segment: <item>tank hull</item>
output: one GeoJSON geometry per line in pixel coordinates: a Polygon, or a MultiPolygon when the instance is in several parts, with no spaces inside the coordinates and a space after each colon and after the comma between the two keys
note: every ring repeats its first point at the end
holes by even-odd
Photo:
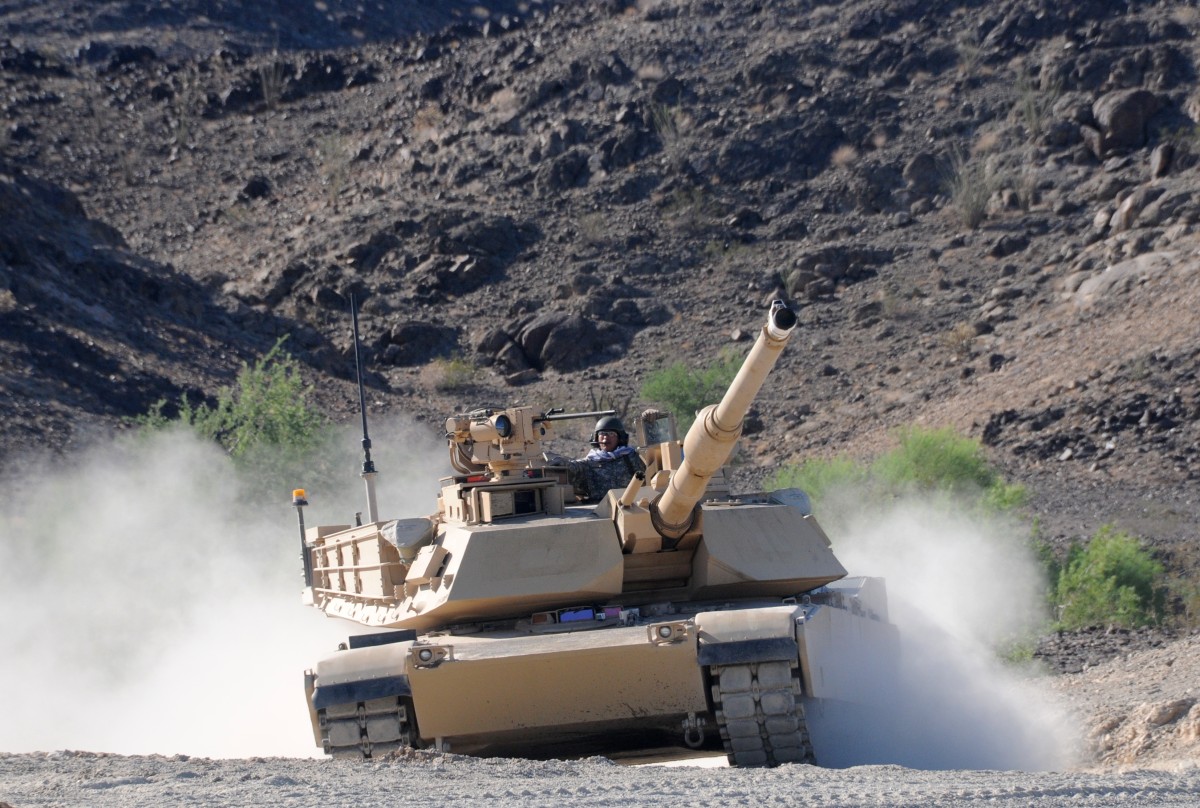
{"type": "Polygon", "coordinates": [[[874,579],[847,579],[799,601],[778,599],[716,604],[659,604],[657,617],[630,608],[572,631],[567,622],[542,632],[535,626],[453,630],[421,635],[397,631],[371,635],[374,644],[340,651],[321,661],[307,678],[315,739],[330,754],[340,757],[377,757],[403,747],[430,748],[475,755],[567,756],[657,747],[724,748],[733,764],[752,765],[820,761],[821,749],[811,746],[805,720],[805,705],[821,700],[850,701],[862,695],[861,671],[878,669],[894,660],[895,630],[887,621],[882,586],[874,579]]]}

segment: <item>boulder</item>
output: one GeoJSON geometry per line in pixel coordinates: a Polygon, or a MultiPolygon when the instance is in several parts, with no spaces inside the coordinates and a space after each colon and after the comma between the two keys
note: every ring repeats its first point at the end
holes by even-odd
{"type": "Polygon", "coordinates": [[[938,192],[943,182],[943,174],[934,155],[928,152],[920,152],[912,157],[906,164],[902,171],[902,176],[908,185],[915,193],[923,195],[931,195],[938,192]]]}
{"type": "Polygon", "coordinates": [[[1146,144],[1148,121],[1160,107],[1160,100],[1154,93],[1140,88],[1132,88],[1107,93],[1093,104],[1093,114],[1100,127],[1105,151],[1139,148],[1146,144]]]}
{"type": "Polygon", "coordinates": [[[1146,205],[1138,217],[1139,225],[1145,227],[1155,227],[1166,224],[1168,220],[1184,212],[1195,215],[1194,192],[1189,188],[1181,188],[1168,191],[1146,205]]]}
{"type": "Polygon", "coordinates": [[[625,340],[623,331],[615,325],[598,322],[581,314],[556,311],[537,315],[519,329],[516,341],[525,357],[537,368],[563,371],[575,370],[595,364],[598,354],[610,358],[614,348],[623,349],[625,340]]]}
{"type": "Polygon", "coordinates": [[[1080,284],[1074,295],[1076,304],[1085,307],[1110,299],[1119,293],[1127,291],[1155,275],[1167,272],[1178,263],[1179,257],[1178,253],[1167,251],[1144,254],[1109,267],[1101,273],[1086,280],[1080,284]]]}
{"type": "Polygon", "coordinates": [[[452,327],[434,323],[418,322],[406,322],[394,326],[385,337],[382,344],[384,360],[394,365],[407,366],[422,365],[435,358],[452,356],[457,347],[457,331],[452,327]]]}
{"type": "Polygon", "coordinates": [[[495,279],[497,272],[496,262],[488,258],[468,255],[449,255],[435,254],[428,258],[414,269],[412,274],[419,288],[433,289],[454,294],[466,294],[495,279]]]}
{"type": "Polygon", "coordinates": [[[1157,179],[1165,176],[1169,173],[1174,155],[1174,146],[1170,143],[1161,143],[1151,151],[1150,166],[1151,179],[1157,179]]]}
{"type": "Polygon", "coordinates": [[[544,195],[557,193],[568,189],[587,185],[589,177],[588,163],[589,154],[581,149],[573,149],[557,157],[540,168],[535,179],[535,190],[540,194],[544,195]]]}
{"type": "Polygon", "coordinates": [[[572,314],[563,319],[548,334],[539,357],[541,367],[563,371],[576,370],[594,364],[597,354],[606,352],[610,342],[603,338],[601,331],[593,321],[577,314],[572,314]]]}
{"type": "Polygon", "coordinates": [[[1163,194],[1165,189],[1160,187],[1150,186],[1144,186],[1138,188],[1121,202],[1109,221],[1109,227],[1112,232],[1116,233],[1131,229],[1135,224],[1139,215],[1145,207],[1163,194]]]}

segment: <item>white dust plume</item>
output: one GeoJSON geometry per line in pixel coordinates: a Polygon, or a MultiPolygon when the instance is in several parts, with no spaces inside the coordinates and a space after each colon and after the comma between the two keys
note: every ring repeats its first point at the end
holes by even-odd
{"type": "Polygon", "coordinates": [[[872,704],[860,714],[843,717],[844,725],[830,726],[833,718],[814,720],[814,745],[820,732],[832,733],[835,745],[820,762],[840,766],[867,763],[892,763],[923,769],[988,769],[1055,770],[1071,764],[1077,746],[1061,708],[1049,700],[1049,690],[1030,667],[1003,662],[999,650],[1006,641],[1030,635],[1045,622],[1043,574],[1019,525],[943,502],[909,500],[878,508],[865,508],[848,500],[828,506],[853,514],[833,540],[833,548],[851,574],[885,577],[890,620],[899,628],[899,668],[870,671],[872,704]]]}
{"type": "MultiPolygon", "coordinates": [[[[180,430],[102,444],[48,470],[5,469],[5,478],[22,480],[17,495],[0,505],[0,643],[6,650],[0,669],[0,691],[8,694],[0,735],[0,752],[23,752],[68,749],[135,754],[152,753],[226,757],[317,755],[303,693],[303,671],[361,626],[327,617],[300,602],[302,580],[299,527],[291,501],[291,487],[308,489],[307,524],[348,523],[366,507],[358,438],[347,430],[338,437],[336,454],[313,464],[332,471],[285,484],[267,498],[246,495],[257,488],[220,450],[180,430]]],[[[372,424],[380,518],[426,515],[434,511],[438,476],[449,472],[443,448],[429,431],[410,423],[372,424]]]]}

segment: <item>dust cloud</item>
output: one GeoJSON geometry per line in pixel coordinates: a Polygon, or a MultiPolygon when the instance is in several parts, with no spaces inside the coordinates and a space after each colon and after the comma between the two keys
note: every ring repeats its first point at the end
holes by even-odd
{"type": "MultiPolygon", "coordinates": [[[[221,757],[317,755],[303,695],[303,671],[360,626],[326,617],[300,602],[302,582],[299,530],[290,488],[307,488],[306,524],[352,522],[356,511],[366,511],[358,435],[340,429],[334,454],[312,464],[328,471],[284,484],[268,496],[254,495],[262,481],[247,478],[219,449],[178,430],[104,443],[54,467],[3,469],[15,486],[0,508],[0,643],[6,651],[0,669],[0,689],[7,694],[5,722],[0,722],[0,752],[24,752],[69,749],[132,754],[153,753],[221,757]]],[[[380,518],[423,515],[434,511],[437,477],[449,471],[441,438],[409,422],[372,424],[380,518]]]]}
{"type": "MultiPolygon", "coordinates": [[[[1078,744],[1060,707],[1048,700],[1046,688],[1036,685],[1036,670],[1001,661],[998,650],[1007,642],[1029,636],[1045,624],[1043,575],[1026,539],[1028,531],[1017,524],[946,502],[907,500],[876,510],[847,502],[828,506],[853,514],[832,537],[834,550],[851,573],[885,577],[890,620],[899,628],[899,669],[885,674],[882,667],[873,683],[873,704],[860,715],[842,716],[851,726],[836,726],[837,745],[820,761],[828,765],[891,763],[922,769],[982,769],[1057,770],[1073,764],[1078,744]]],[[[819,744],[818,732],[829,727],[814,727],[814,744],[819,744]]]]}
{"type": "MultiPolygon", "coordinates": [[[[217,449],[179,431],[101,445],[66,463],[36,472],[7,468],[4,477],[18,482],[0,508],[0,642],[5,650],[0,685],[8,697],[0,734],[0,752],[72,750],[134,754],[154,753],[220,757],[317,755],[303,698],[302,672],[359,626],[331,619],[300,603],[299,531],[290,501],[291,486],[304,486],[309,494],[306,524],[349,523],[365,506],[357,435],[347,429],[335,443],[339,453],[312,465],[326,470],[313,479],[297,479],[268,497],[247,495],[258,488],[217,449]]],[[[1040,572],[1017,528],[943,506],[908,501],[874,514],[852,506],[830,509],[855,516],[829,528],[836,552],[851,573],[885,577],[891,620],[901,629],[899,672],[878,675],[872,693],[877,703],[858,713],[809,716],[820,763],[829,767],[880,762],[935,769],[1055,769],[1068,765],[1073,742],[1058,714],[1024,673],[998,661],[996,642],[1018,634],[1039,620],[1040,572]]],[[[409,422],[372,425],[381,517],[425,515],[433,510],[437,477],[449,471],[441,438],[409,422]]]]}

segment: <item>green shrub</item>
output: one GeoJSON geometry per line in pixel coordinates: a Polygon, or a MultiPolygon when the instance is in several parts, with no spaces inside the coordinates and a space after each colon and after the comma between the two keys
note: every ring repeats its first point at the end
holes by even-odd
{"type": "Polygon", "coordinates": [[[785,466],[774,475],[770,484],[773,489],[799,488],[805,491],[814,502],[818,501],[829,491],[863,484],[867,482],[868,470],[846,456],[829,459],[809,459],[799,465],[785,466]]]}
{"type": "Polygon", "coordinates": [[[1006,483],[988,463],[979,442],[958,435],[949,428],[931,430],[918,427],[908,427],[899,432],[899,447],[881,456],[871,466],[859,465],[847,458],[824,461],[807,461],[800,465],[782,468],[771,481],[775,487],[802,487],[817,503],[828,490],[854,485],[863,488],[869,497],[882,499],[913,491],[948,493],[973,499],[986,508],[996,511],[1012,510],[1025,503],[1025,489],[1022,485],[1006,483]]]}
{"type": "Polygon", "coordinates": [[[1143,626],[1161,621],[1164,612],[1166,590],[1160,583],[1164,572],[1163,567],[1133,537],[1105,525],[1091,540],[1086,547],[1072,546],[1059,579],[1056,591],[1060,625],[1065,629],[1076,629],[1094,625],[1143,626]]]}
{"type": "Polygon", "coordinates": [[[1189,576],[1176,579],[1171,582],[1172,596],[1178,604],[1178,613],[1179,621],[1182,625],[1194,628],[1200,625],[1200,580],[1193,571],[1189,576]]]}
{"type": "Polygon", "coordinates": [[[957,435],[951,428],[929,430],[917,427],[909,427],[899,431],[900,444],[898,448],[880,457],[872,466],[872,475],[888,489],[896,492],[914,488],[927,491],[936,490],[971,496],[980,495],[983,503],[997,510],[1008,510],[1024,504],[1025,492],[1023,486],[1006,483],[988,462],[978,441],[957,435]]]}
{"type": "Polygon", "coordinates": [[[1032,634],[1023,634],[1019,636],[1007,638],[1001,641],[996,648],[996,654],[1001,661],[1011,666],[1022,666],[1027,665],[1033,661],[1035,652],[1037,648],[1037,637],[1032,634]]]}
{"type": "Polygon", "coordinates": [[[1026,130],[1030,142],[1036,142],[1048,129],[1052,119],[1052,109],[1062,95],[1061,83],[1053,82],[1038,84],[1027,75],[1022,73],[1017,79],[1015,87],[1017,99],[1016,108],[1018,115],[1026,130]]]}
{"type": "Polygon", "coordinates": [[[649,107],[650,122],[662,145],[665,152],[672,153],[679,149],[684,138],[683,134],[686,128],[685,116],[679,107],[661,103],[652,103],[649,107]]]}
{"type": "Polygon", "coordinates": [[[643,399],[663,405],[675,414],[680,430],[686,430],[694,420],[697,411],[707,405],[718,403],[740,368],[741,359],[729,352],[713,363],[696,371],[680,361],[664,369],[650,374],[640,392],[643,399]]]}
{"type": "MultiPolygon", "coordinates": [[[[323,415],[308,405],[307,390],[300,376],[299,363],[282,349],[285,337],[278,340],[270,351],[252,365],[243,363],[234,386],[220,389],[215,407],[204,403],[193,406],[184,395],[178,405],[178,421],[190,427],[200,435],[219,444],[235,459],[243,459],[262,450],[302,453],[316,446],[326,434],[327,422],[323,415]]],[[[148,427],[162,427],[171,422],[162,412],[168,403],[161,399],[141,422],[148,427]]]]}
{"type": "Polygon", "coordinates": [[[929,430],[916,427],[907,427],[899,432],[900,447],[880,457],[872,467],[873,473],[896,488],[914,486],[925,489],[943,488],[956,491],[972,488],[986,491],[998,477],[986,461],[978,442],[958,436],[951,428],[929,430]]]}

